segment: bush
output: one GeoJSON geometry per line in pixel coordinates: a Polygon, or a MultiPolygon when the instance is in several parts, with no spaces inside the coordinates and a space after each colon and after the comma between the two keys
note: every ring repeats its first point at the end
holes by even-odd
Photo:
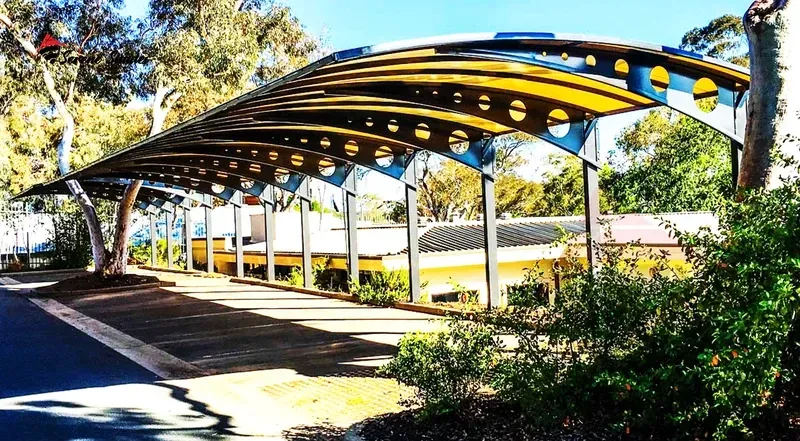
{"type": "MultiPolygon", "coordinates": [[[[151,265],[151,247],[150,243],[140,243],[142,244],[129,246],[129,257],[137,264],[142,264],[151,265]]],[[[163,267],[167,266],[167,243],[166,239],[158,239],[156,243],[157,259],[157,265],[163,267]]],[[[185,258],[181,253],[180,245],[173,243],[173,252],[174,266],[180,267],[185,265],[185,258]]]]}
{"type": "Polygon", "coordinates": [[[287,276],[278,280],[281,281],[289,285],[294,286],[304,286],[304,278],[302,270],[299,266],[293,266],[287,276]]]}
{"type": "Polygon", "coordinates": [[[540,281],[543,275],[542,271],[536,271],[536,269],[526,269],[522,281],[506,285],[505,292],[509,306],[532,307],[546,306],[549,301],[549,284],[540,281]]]}
{"type": "Polygon", "coordinates": [[[379,372],[390,376],[415,389],[415,397],[407,401],[406,405],[422,405],[426,415],[440,414],[450,412],[463,401],[473,397],[485,383],[491,367],[499,355],[500,344],[489,328],[468,321],[450,319],[448,329],[440,332],[408,334],[401,339],[396,357],[389,363],[381,368],[379,372]]]}
{"type": "Polygon", "coordinates": [[[314,264],[313,268],[314,286],[320,290],[339,291],[345,291],[349,288],[348,283],[348,276],[347,271],[331,267],[332,259],[327,256],[323,262],[319,262],[314,264]]]}
{"type": "Polygon", "coordinates": [[[414,334],[403,339],[398,357],[385,371],[420,391],[419,398],[427,408],[448,410],[487,381],[501,399],[516,403],[543,427],[590,424],[649,439],[788,439],[790,418],[800,415],[799,382],[800,360],[800,184],[793,182],[771,192],[750,195],[741,203],[723,202],[719,210],[720,234],[703,231],[692,235],[675,232],[693,269],[684,275],[669,268],[666,257],[633,244],[626,248],[603,247],[602,266],[590,270],[574,257],[558,270],[561,280],[553,304],[530,299],[539,285],[550,281],[533,276],[512,289],[515,307],[480,313],[477,323],[463,331],[457,321],[447,333],[432,335],[414,334]],[[476,339],[488,346],[492,335],[512,335],[519,345],[493,361],[476,347],[476,339]],[[643,262],[655,263],[651,278],[642,272],[643,262]]]}
{"type": "Polygon", "coordinates": [[[410,290],[408,271],[400,270],[387,271],[383,271],[371,272],[366,275],[363,283],[350,282],[350,292],[359,298],[359,302],[381,306],[390,306],[397,302],[408,301],[410,290]]]}

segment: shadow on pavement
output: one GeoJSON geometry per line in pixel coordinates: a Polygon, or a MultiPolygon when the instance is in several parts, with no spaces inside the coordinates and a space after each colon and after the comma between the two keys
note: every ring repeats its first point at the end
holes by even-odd
{"type": "Polygon", "coordinates": [[[122,407],[117,403],[124,403],[129,397],[120,397],[119,386],[107,388],[107,400],[116,404],[108,407],[96,404],[98,390],[68,391],[47,394],[52,398],[27,401],[25,397],[0,401],[0,439],[20,441],[65,441],[83,439],[97,441],[132,440],[142,441],[172,439],[221,440],[245,438],[233,432],[231,417],[212,412],[206,404],[188,398],[186,389],[166,384],[133,385],[138,388],[147,387],[149,407],[136,406],[122,407]],[[93,398],[87,401],[86,393],[93,398]]]}
{"type": "Polygon", "coordinates": [[[397,349],[392,345],[369,340],[374,335],[396,338],[406,332],[391,324],[403,325],[379,309],[367,309],[357,305],[323,303],[301,298],[302,306],[293,306],[292,296],[282,300],[288,304],[274,305],[269,291],[237,292],[236,297],[226,300],[244,305],[240,307],[229,307],[213,301],[203,300],[161,289],[130,293],[86,295],[78,297],[59,297],[59,301],[69,307],[209,372],[228,373],[267,369],[290,369],[300,374],[313,377],[365,371],[376,360],[384,359],[394,354],[397,349]],[[292,318],[276,318],[251,311],[260,310],[275,316],[292,318]],[[372,315],[382,315],[385,319],[366,320],[372,315]],[[313,323],[314,327],[296,322],[313,323]]]}

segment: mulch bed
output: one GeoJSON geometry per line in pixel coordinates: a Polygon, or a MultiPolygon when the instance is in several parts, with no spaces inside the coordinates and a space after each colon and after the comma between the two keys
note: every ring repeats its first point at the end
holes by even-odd
{"type": "Polygon", "coordinates": [[[591,430],[585,427],[580,430],[564,430],[544,431],[529,421],[517,407],[490,397],[484,397],[467,402],[452,414],[422,419],[418,409],[383,415],[366,421],[359,434],[367,441],[414,441],[418,440],[465,441],[587,441],[620,439],[620,435],[603,430],[591,430]]]}
{"type": "Polygon", "coordinates": [[[41,294],[62,293],[67,292],[84,291],[111,288],[133,287],[139,285],[159,283],[159,279],[155,277],[133,274],[127,274],[120,276],[102,276],[93,273],[67,279],[58,282],[52,285],[36,289],[37,293],[41,294]]]}
{"type": "MultiPolygon", "coordinates": [[[[598,441],[602,440],[651,441],[660,439],[652,434],[643,434],[639,437],[634,433],[627,435],[612,431],[597,424],[586,423],[578,427],[549,430],[544,430],[526,418],[519,408],[511,404],[503,402],[491,396],[484,396],[465,403],[451,414],[427,418],[423,418],[420,409],[407,410],[402,412],[382,415],[365,421],[358,434],[366,441],[538,441],[598,441]]],[[[760,436],[756,436],[757,440],[776,440],[795,441],[800,440],[800,418],[788,430],[777,433],[768,430],[760,436]]]]}

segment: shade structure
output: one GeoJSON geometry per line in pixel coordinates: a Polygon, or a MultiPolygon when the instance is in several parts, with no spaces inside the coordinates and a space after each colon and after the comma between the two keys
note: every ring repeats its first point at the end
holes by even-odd
{"type": "MultiPolygon", "coordinates": [[[[750,80],[747,69],[671,47],[579,35],[526,32],[458,35],[363,47],[337,52],[170,129],[61,178],[83,181],[94,179],[141,179],[203,193],[229,201],[240,192],[268,200],[264,191],[275,187],[296,193],[307,176],[347,189],[347,178],[357,165],[402,181],[416,152],[430,151],[467,165],[481,174],[485,212],[494,211],[494,137],[518,131],[538,138],[584,160],[584,180],[595,180],[599,148],[594,124],[602,117],[665,105],[705,123],[731,139],[735,154],[744,139],[746,106],[750,80]]],[[[485,244],[496,243],[496,228],[487,220],[485,244]]],[[[587,205],[598,204],[597,190],[586,192],[587,205]]],[[[413,182],[407,182],[407,200],[416,200],[413,182]]],[[[487,263],[495,259],[487,244],[487,263]]],[[[597,226],[587,217],[587,225],[597,226]]]]}
{"type": "Polygon", "coordinates": [[[340,187],[354,163],[400,180],[411,155],[420,149],[435,152],[481,170],[480,140],[516,131],[533,135],[592,162],[582,152],[590,123],[604,116],[664,105],[703,121],[741,144],[743,137],[744,110],[749,84],[749,73],[741,67],[669,47],[628,42],[615,39],[542,33],[496,33],[434,38],[358,48],[334,53],[308,66],[71,174],[68,178],[83,179],[96,177],[141,178],[172,184],[230,199],[233,189],[259,197],[268,184],[295,192],[306,175],[340,187]],[[717,97],[713,112],[696,105],[697,99],[717,97]]]}

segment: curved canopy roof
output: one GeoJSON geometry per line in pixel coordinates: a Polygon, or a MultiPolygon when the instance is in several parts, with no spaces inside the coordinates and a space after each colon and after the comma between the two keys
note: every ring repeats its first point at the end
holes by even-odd
{"type": "Polygon", "coordinates": [[[441,154],[481,171],[484,139],[517,131],[538,137],[578,157],[596,118],[665,105],[696,118],[741,143],[744,135],[744,107],[749,86],[749,73],[740,67],[674,48],[604,38],[544,33],[500,33],[451,36],[364,47],[334,53],[312,64],[62,178],[83,180],[92,178],[143,179],[207,193],[229,200],[236,190],[259,197],[270,184],[294,192],[307,175],[340,187],[354,164],[400,179],[414,153],[423,149],[441,154]],[[699,99],[717,97],[712,111],[695,103],[699,99]]]}

